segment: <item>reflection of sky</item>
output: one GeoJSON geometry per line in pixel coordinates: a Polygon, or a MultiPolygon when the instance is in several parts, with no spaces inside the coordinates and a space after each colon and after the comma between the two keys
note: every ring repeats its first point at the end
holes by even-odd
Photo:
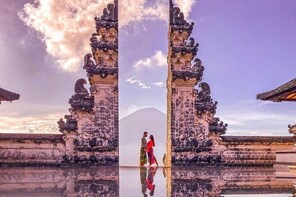
{"type": "MultiPolygon", "coordinates": [[[[287,135],[287,125],[295,122],[295,112],[293,103],[274,103],[262,102],[255,99],[257,93],[272,89],[295,77],[296,25],[296,2],[292,0],[279,1],[275,0],[251,0],[247,1],[239,0],[219,1],[209,0],[183,1],[183,6],[187,11],[191,10],[189,16],[196,24],[192,35],[200,45],[198,55],[202,60],[206,69],[203,79],[211,85],[213,98],[219,101],[217,116],[229,123],[229,134],[250,135],[287,135]]],[[[75,8],[73,1],[47,1],[61,4],[52,4],[51,12],[42,12],[44,8],[40,7],[39,12],[30,11],[42,22],[44,15],[51,17],[37,27],[29,28],[20,20],[17,14],[22,10],[25,4],[34,2],[29,0],[1,1],[0,14],[0,56],[1,60],[0,69],[0,86],[21,94],[20,100],[13,103],[1,103],[0,120],[0,131],[11,130],[15,131],[22,130],[30,131],[37,127],[39,131],[57,130],[54,119],[58,120],[63,114],[67,113],[69,97],[73,94],[73,87],[76,80],[81,77],[87,78],[85,72],[82,68],[83,46],[87,46],[89,37],[94,29],[93,16],[85,11],[93,12],[96,5],[86,5],[92,1],[85,1],[75,20],[67,17],[73,17],[73,13],[63,7],[63,2],[67,3],[75,8]],[[61,61],[73,56],[80,57],[81,61],[73,65],[75,71],[64,70],[61,61]],[[58,23],[58,16],[66,17],[67,21],[66,26],[58,23]],[[50,118],[52,126],[43,124],[50,118]],[[86,25],[86,32],[80,27],[86,25]],[[80,26],[75,26],[76,19],[80,26]],[[61,54],[68,58],[61,59],[61,54]],[[12,122],[17,122],[12,129],[12,122]],[[62,29],[66,32],[63,38],[62,29]],[[56,50],[59,45],[64,47],[56,50]],[[51,38],[51,32],[56,37],[51,38]]],[[[167,68],[164,63],[167,50],[167,24],[165,20],[167,16],[167,1],[146,1],[129,1],[137,4],[133,6],[122,4],[121,14],[126,15],[120,19],[122,25],[129,24],[121,27],[119,45],[120,53],[119,57],[120,73],[119,81],[120,93],[120,113],[122,117],[137,109],[150,106],[166,111],[166,90],[164,86],[167,68]]],[[[105,6],[98,0],[97,9],[105,6]]]]}
{"type": "MultiPolygon", "coordinates": [[[[140,176],[140,172],[139,168],[121,168],[120,173],[120,178],[119,183],[120,181],[120,195],[123,196],[136,197],[143,196],[141,186],[140,176]]],[[[162,197],[166,196],[166,184],[165,179],[162,172],[162,168],[158,168],[156,174],[155,174],[153,183],[155,184],[154,196],[160,196],[158,197],[164,196],[162,197]]],[[[148,188],[146,194],[150,197],[148,188]]],[[[147,173],[147,177],[148,179],[148,175],[147,173]]]]}

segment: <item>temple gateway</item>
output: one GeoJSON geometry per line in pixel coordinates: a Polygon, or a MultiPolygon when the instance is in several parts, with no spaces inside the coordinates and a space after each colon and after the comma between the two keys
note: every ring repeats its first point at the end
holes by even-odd
{"type": "MultiPolygon", "coordinates": [[[[92,34],[90,39],[91,53],[85,55],[83,68],[87,71],[87,79],[78,79],[74,88],[74,93],[69,100],[70,107],[69,113],[58,121],[60,134],[0,134],[0,165],[77,165],[81,164],[106,165],[118,165],[119,157],[118,101],[118,1],[115,0],[113,4],[108,4],[101,17],[95,17],[96,32],[92,34]],[[88,91],[84,86],[87,82],[90,86],[88,91]]],[[[201,79],[206,68],[197,56],[198,46],[194,38],[190,37],[195,23],[186,21],[182,11],[170,0],[170,11],[168,39],[169,44],[168,57],[167,98],[167,139],[165,165],[169,167],[179,165],[237,165],[270,166],[276,163],[285,162],[284,152],[292,150],[296,141],[296,137],[282,136],[270,137],[248,136],[222,136],[226,133],[227,125],[215,116],[218,104],[211,96],[210,85],[201,79]]]]}

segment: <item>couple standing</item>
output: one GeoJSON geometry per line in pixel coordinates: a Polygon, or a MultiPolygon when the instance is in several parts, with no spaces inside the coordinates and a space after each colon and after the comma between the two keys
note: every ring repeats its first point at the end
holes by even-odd
{"type": "Polygon", "coordinates": [[[154,136],[152,135],[149,136],[149,142],[147,143],[146,137],[148,136],[148,132],[146,130],[143,134],[142,140],[141,141],[140,158],[140,165],[141,167],[145,165],[147,162],[147,156],[148,154],[148,159],[149,165],[147,166],[150,166],[155,163],[158,167],[158,163],[156,157],[155,157],[153,148],[155,145],[154,136]]]}

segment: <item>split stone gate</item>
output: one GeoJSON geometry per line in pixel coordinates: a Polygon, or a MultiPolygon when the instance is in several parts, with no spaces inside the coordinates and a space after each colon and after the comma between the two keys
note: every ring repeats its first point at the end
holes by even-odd
{"type": "MultiPolygon", "coordinates": [[[[118,1],[115,0],[113,4],[108,4],[101,17],[95,17],[96,32],[91,35],[90,44],[92,52],[86,55],[84,59],[84,68],[87,73],[90,89],[88,90],[83,86],[88,82],[84,79],[78,79],[75,85],[75,94],[69,99],[70,109],[70,115],[65,115],[65,120],[61,118],[58,122],[61,135],[37,135],[32,134],[22,135],[0,134],[0,164],[45,164],[49,165],[66,164],[111,164],[118,165],[119,158],[118,95],[118,1]]],[[[218,103],[211,98],[210,86],[202,80],[204,69],[202,62],[197,56],[198,45],[191,36],[194,24],[186,21],[181,10],[170,1],[170,10],[168,40],[169,44],[168,55],[167,100],[167,140],[165,166],[178,165],[224,164],[229,165],[273,165],[276,161],[276,151],[292,149],[296,139],[292,137],[222,136],[226,131],[227,125],[215,116],[218,103]]]]}

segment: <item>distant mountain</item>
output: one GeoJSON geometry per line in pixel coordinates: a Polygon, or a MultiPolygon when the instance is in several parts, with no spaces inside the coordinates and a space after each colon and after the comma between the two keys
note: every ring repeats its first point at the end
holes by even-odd
{"type": "Polygon", "coordinates": [[[166,114],[154,108],[150,107],[151,108],[145,108],[138,110],[131,114],[123,118],[119,121],[120,155],[120,165],[138,165],[139,161],[139,153],[141,142],[142,135],[144,131],[148,131],[148,136],[153,133],[156,145],[155,150],[155,154],[160,164],[165,150],[166,136],[166,114]]]}

